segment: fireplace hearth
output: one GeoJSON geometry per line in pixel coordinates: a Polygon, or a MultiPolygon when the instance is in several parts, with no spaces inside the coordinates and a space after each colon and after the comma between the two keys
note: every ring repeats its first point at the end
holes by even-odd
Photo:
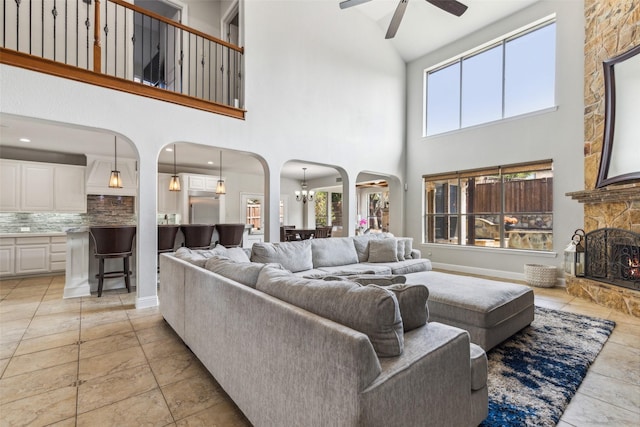
{"type": "Polygon", "coordinates": [[[585,278],[603,282],[635,290],[640,290],[640,234],[627,230],[615,228],[602,228],[588,233],[585,237],[585,278]]]}

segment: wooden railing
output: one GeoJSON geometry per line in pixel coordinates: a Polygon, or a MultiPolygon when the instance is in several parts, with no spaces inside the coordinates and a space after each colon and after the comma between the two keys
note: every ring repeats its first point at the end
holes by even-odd
{"type": "Polygon", "coordinates": [[[244,118],[243,48],[211,36],[121,0],[2,0],[0,62],[12,65],[200,109],[239,118],[244,118]]]}

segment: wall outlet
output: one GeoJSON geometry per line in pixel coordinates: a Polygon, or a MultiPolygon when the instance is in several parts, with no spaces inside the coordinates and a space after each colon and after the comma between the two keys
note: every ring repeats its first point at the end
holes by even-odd
{"type": "Polygon", "coordinates": [[[20,227],[20,231],[23,232],[28,232],[30,231],[30,227],[20,227]]]}

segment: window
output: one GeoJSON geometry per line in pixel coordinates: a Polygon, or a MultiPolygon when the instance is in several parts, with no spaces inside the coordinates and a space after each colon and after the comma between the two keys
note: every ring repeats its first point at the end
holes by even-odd
{"type": "Polygon", "coordinates": [[[546,21],[455,59],[425,72],[425,135],[429,136],[471,126],[494,121],[551,107],[555,101],[555,21],[546,21]]]}
{"type": "Polygon", "coordinates": [[[342,226],[342,193],[319,191],[316,192],[314,197],[315,203],[315,207],[316,227],[320,227],[332,225],[335,226],[342,226]]]}
{"type": "Polygon", "coordinates": [[[424,176],[425,202],[424,242],[431,243],[551,251],[553,247],[553,180],[552,161],[539,162],[489,168],[485,169],[424,176]]]}

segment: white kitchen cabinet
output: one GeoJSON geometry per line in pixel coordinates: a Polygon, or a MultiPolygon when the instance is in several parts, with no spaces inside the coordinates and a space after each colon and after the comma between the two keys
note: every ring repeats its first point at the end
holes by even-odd
{"type": "Polygon", "coordinates": [[[163,214],[178,214],[178,196],[180,192],[169,190],[169,185],[172,175],[170,174],[158,174],[158,213],[163,214]]]}
{"type": "Polygon", "coordinates": [[[117,166],[121,176],[123,188],[109,188],[108,184],[111,171],[115,166],[113,157],[104,157],[87,155],[87,169],[86,194],[101,195],[137,196],[137,161],[132,159],[117,158],[117,166]]]}
{"type": "Polygon", "coordinates": [[[0,160],[1,181],[0,186],[0,212],[51,212],[82,213],[86,212],[85,174],[85,166],[80,166],[9,160],[0,160]]]}
{"type": "Polygon", "coordinates": [[[49,250],[50,258],[49,271],[52,272],[65,271],[66,265],[66,253],[67,249],[66,240],[66,236],[52,236],[50,239],[50,245],[49,250]]]}
{"type": "Polygon", "coordinates": [[[50,211],[54,211],[53,181],[54,169],[52,164],[25,162],[21,164],[21,211],[29,212],[50,211]]]}
{"type": "Polygon", "coordinates": [[[50,237],[22,237],[16,238],[15,253],[15,274],[20,275],[45,273],[49,272],[50,266],[49,252],[50,246],[50,237]]]}
{"type": "Polygon", "coordinates": [[[58,165],[54,165],[54,186],[53,190],[54,208],[54,212],[82,213],[86,213],[87,209],[87,199],[85,189],[85,166],[58,165]]]}
{"type": "Polygon", "coordinates": [[[0,276],[11,276],[15,274],[15,240],[12,238],[0,238],[0,276]]]}
{"type": "Polygon", "coordinates": [[[215,192],[217,184],[218,178],[217,176],[199,175],[187,174],[183,174],[183,178],[186,178],[187,184],[187,190],[214,192],[215,192]]]}
{"type": "Polygon", "coordinates": [[[4,237],[0,237],[0,277],[43,274],[66,271],[66,256],[67,248],[65,235],[55,235],[49,236],[45,234],[36,236],[4,237]]]}
{"type": "Polygon", "coordinates": [[[19,211],[20,207],[21,177],[20,170],[20,163],[15,161],[7,160],[0,160],[0,211],[5,212],[15,212],[19,211]]]}

